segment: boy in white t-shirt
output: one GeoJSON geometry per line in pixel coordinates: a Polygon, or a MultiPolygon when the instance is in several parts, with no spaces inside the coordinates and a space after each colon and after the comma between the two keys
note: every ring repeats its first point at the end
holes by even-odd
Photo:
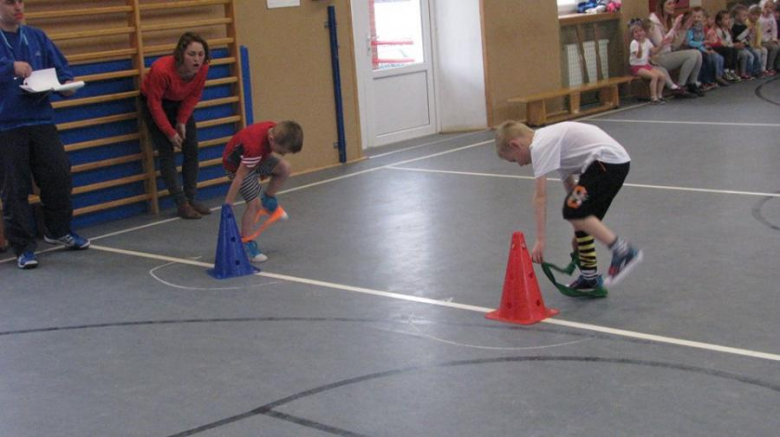
{"type": "Polygon", "coordinates": [[[575,230],[575,245],[579,253],[581,275],[569,286],[575,290],[586,291],[617,284],[642,260],[643,253],[612,232],[602,221],[612,201],[621,188],[629,170],[631,157],[619,143],[597,127],[582,123],[566,122],[535,130],[519,122],[507,121],[496,130],[496,146],[499,157],[510,162],[516,162],[521,166],[532,164],[536,182],[534,200],[536,224],[536,242],[532,250],[532,261],[542,263],[546,240],[546,174],[558,170],[568,194],[563,207],[563,218],[570,222],[575,230]],[[606,281],[599,276],[594,238],[612,249],[613,256],[606,281]]]}

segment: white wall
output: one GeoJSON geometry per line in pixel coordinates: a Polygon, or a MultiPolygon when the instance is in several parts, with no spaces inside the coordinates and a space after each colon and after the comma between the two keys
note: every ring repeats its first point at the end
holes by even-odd
{"type": "Polygon", "coordinates": [[[476,129],[483,129],[487,127],[486,101],[479,0],[430,0],[433,26],[433,42],[435,61],[435,78],[437,97],[438,118],[442,132],[476,129]]]}

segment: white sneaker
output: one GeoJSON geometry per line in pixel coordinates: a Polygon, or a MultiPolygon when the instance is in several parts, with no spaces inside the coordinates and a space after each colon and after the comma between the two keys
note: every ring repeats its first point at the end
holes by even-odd
{"type": "Polygon", "coordinates": [[[244,247],[247,253],[248,258],[251,262],[260,263],[267,261],[268,257],[261,252],[255,240],[253,240],[248,242],[244,243],[244,247]]]}

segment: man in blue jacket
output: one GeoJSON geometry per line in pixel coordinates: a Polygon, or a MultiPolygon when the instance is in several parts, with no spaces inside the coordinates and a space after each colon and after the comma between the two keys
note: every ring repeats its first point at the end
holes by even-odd
{"type": "MultiPolygon", "coordinates": [[[[19,268],[28,269],[37,267],[36,250],[36,233],[28,197],[32,190],[32,177],[39,188],[45,223],[45,242],[52,244],[61,244],[76,250],[89,248],[90,241],[71,232],[72,211],[71,196],[72,184],[69,161],[53,121],[54,112],[48,94],[24,92],[19,85],[35,71],[55,67],[60,83],[66,83],[74,81],[66,59],[44,32],[39,29],[23,25],[24,15],[24,0],[0,0],[0,192],[3,204],[3,216],[7,238],[16,255],[19,268]]],[[[61,93],[72,96],[74,91],[61,93]]]]}

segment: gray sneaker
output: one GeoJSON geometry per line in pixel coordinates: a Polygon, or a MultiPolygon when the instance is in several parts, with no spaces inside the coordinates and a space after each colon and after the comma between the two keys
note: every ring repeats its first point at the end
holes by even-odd
{"type": "Polygon", "coordinates": [[[632,247],[630,247],[627,253],[623,255],[613,255],[607,278],[604,281],[604,286],[608,287],[619,284],[643,259],[643,252],[632,247]]]}

